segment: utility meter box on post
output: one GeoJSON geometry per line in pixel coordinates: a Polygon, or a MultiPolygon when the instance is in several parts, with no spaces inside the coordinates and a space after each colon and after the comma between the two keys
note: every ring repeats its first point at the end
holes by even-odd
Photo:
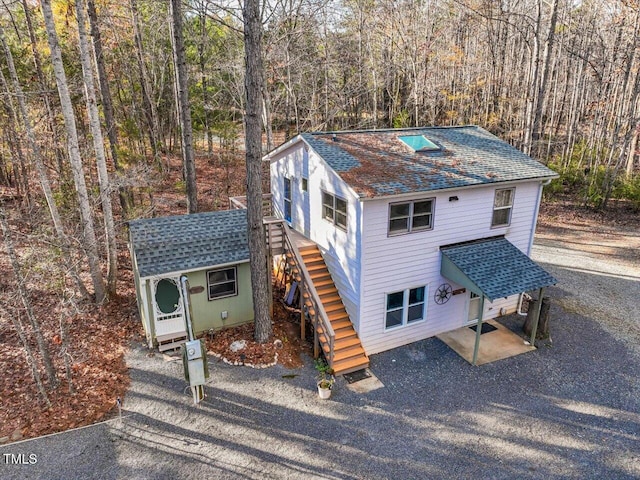
{"type": "Polygon", "coordinates": [[[185,374],[186,379],[192,387],[205,384],[208,373],[206,363],[206,358],[201,341],[196,339],[197,340],[187,341],[183,346],[183,358],[185,374]]]}

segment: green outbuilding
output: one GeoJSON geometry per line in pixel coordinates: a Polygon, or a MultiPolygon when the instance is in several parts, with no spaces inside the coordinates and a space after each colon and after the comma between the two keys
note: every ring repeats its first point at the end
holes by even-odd
{"type": "Polygon", "coordinates": [[[196,335],[249,322],[254,319],[250,276],[246,210],[223,211],[135,220],[129,222],[130,247],[139,313],[149,346],[158,346],[161,351],[174,348],[187,338],[185,319],[185,309],[190,305],[194,331],[196,335]],[[189,288],[188,299],[183,298],[180,279],[183,275],[187,277],[189,288]]]}

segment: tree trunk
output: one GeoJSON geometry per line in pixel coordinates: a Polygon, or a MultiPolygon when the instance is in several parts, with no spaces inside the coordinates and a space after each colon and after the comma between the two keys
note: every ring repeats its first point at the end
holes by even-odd
{"type": "MultiPolygon", "coordinates": [[[[119,161],[118,152],[118,144],[117,127],[114,116],[113,103],[103,56],[102,38],[98,24],[98,20],[94,0],[87,0],[87,10],[90,26],[90,33],[92,40],[95,61],[97,69],[101,100],[104,119],[113,164],[116,171],[122,172],[123,168],[119,161]]],[[[128,210],[132,207],[133,196],[129,188],[119,187],[119,198],[123,214],[126,218],[128,210]]]]}
{"type": "Polygon", "coordinates": [[[162,167],[159,157],[158,142],[158,123],[155,105],[151,98],[150,89],[147,78],[148,78],[147,71],[143,56],[144,48],[139,23],[137,5],[136,0],[130,0],[130,6],[132,14],[132,21],[134,29],[135,49],[138,64],[139,78],[145,117],[147,122],[147,131],[154,161],[162,167]]]}
{"type": "Polygon", "coordinates": [[[46,27],[51,57],[67,134],[68,152],[78,199],[78,204],[82,226],[83,236],[82,241],[88,260],[90,272],[94,288],[95,298],[96,303],[103,303],[106,297],[105,287],[100,266],[93,217],[90,206],[89,200],[79,148],[75,117],[74,111],[65,73],[51,6],[50,0],[42,0],[41,5],[46,27]]]}
{"type": "Polygon", "coordinates": [[[527,155],[531,155],[532,146],[533,122],[534,122],[536,99],[538,90],[540,71],[540,34],[542,15],[542,0],[536,0],[536,18],[533,39],[533,45],[531,49],[531,59],[529,83],[526,101],[526,105],[524,123],[523,150],[527,155]]]}
{"type": "Polygon", "coordinates": [[[58,141],[58,136],[56,130],[56,125],[55,116],[51,105],[50,92],[50,87],[43,71],[41,58],[37,40],[32,23],[30,9],[26,0],[22,0],[22,4],[30,40],[31,49],[34,60],[34,64],[42,92],[41,96],[43,100],[47,114],[48,127],[53,139],[53,148],[55,152],[59,172],[62,172],[62,167],[64,160],[64,152],[58,141]]]}
{"type": "Polygon", "coordinates": [[[197,201],[197,191],[195,162],[193,146],[192,142],[193,138],[188,91],[188,83],[182,21],[181,0],[170,0],[171,24],[175,82],[179,128],[180,126],[183,160],[183,174],[186,186],[187,213],[194,213],[198,212],[197,201]]]}
{"type": "MultiPolygon", "coordinates": [[[[63,256],[67,259],[71,259],[70,250],[70,243],[64,229],[57,205],[55,201],[48,177],[45,169],[44,160],[29,117],[24,93],[21,87],[11,52],[5,41],[4,32],[0,26],[0,41],[6,56],[8,69],[10,74],[14,89],[14,93],[18,100],[18,103],[30,148],[32,152],[32,157],[39,179],[50,213],[56,234],[60,242],[60,246],[63,256]]],[[[70,273],[76,284],[80,295],[86,298],[89,294],[83,282],[80,278],[74,262],[69,262],[70,273]]],[[[4,85],[4,78],[0,73],[0,77],[4,85]]],[[[9,92],[8,88],[4,88],[9,92]]]]}
{"type": "Polygon", "coordinates": [[[243,14],[244,18],[245,62],[245,93],[246,97],[245,118],[245,134],[247,185],[247,214],[251,277],[254,308],[255,340],[261,343],[266,342],[272,334],[271,320],[269,312],[269,284],[271,280],[267,267],[267,254],[262,212],[262,150],[261,105],[262,99],[261,90],[263,83],[261,41],[262,36],[259,5],[259,0],[244,0],[243,14]]]}
{"type": "Polygon", "coordinates": [[[57,384],[57,379],[54,366],[42,333],[40,327],[38,319],[35,317],[24,281],[21,269],[14,247],[4,209],[4,205],[0,204],[0,227],[2,230],[4,242],[16,280],[20,299],[25,309],[26,314],[31,326],[42,358],[49,383],[52,388],[55,388],[57,384]]]}
{"type": "Polygon", "coordinates": [[[211,124],[210,106],[208,77],[206,71],[207,63],[205,53],[205,48],[208,37],[207,32],[207,11],[208,5],[205,1],[202,6],[204,10],[199,12],[200,37],[198,43],[198,54],[200,73],[200,78],[202,87],[203,119],[203,127],[207,149],[207,155],[213,155],[213,138],[211,124]]]}
{"type": "Polygon", "coordinates": [[[106,236],[106,246],[108,263],[107,278],[107,292],[109,296],[116,293],[117,270],[117,245],[114,219],[110,195],[111,190],[106,162],[106,158],[99,114],[96,101],[95,87],[86,29],[86,22],[83,2],[79,0],[76,4],[76,10],[79,34],[80,57],[81,61],[86,102],[96,159],[101,203],[104,220],[106,236]]]}
{"type": "Polygon", "coordinates": [[[538,88],[532,128],[532,147],[531,151],[537,152],[539,157],[540,150],[538,144],[543,132],[541,131],[543,110],[544,101],[546,97],[547,86],[554,43],[555,33],[558,14],[558,0],[553,0],[551,16],[548,34],[546,39],[544,51],[543,68],[542,76],[538,88]]]}

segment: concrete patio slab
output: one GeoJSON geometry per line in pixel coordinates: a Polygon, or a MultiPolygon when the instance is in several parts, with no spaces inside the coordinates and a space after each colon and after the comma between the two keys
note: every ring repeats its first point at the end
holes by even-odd
{"type": "MultiPolygon", "coordinates": [[[[480,365],[504,359],[534,350],[536,349],[522,338],[498,322],[493,320],[489,320],[484,322],[494,326],[496,330],[481,335],[477,360],[476,364],[480,365]]],[[[466,326],[455,330],[438,335],[437,338],[441,340],[467,361],[472,364],[476,335],[476,331],[466,326]]]]}

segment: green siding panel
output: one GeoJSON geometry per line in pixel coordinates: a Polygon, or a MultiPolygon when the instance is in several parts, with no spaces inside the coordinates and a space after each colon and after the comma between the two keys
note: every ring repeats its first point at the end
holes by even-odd
{"type": "Polygon", "coordinates": [[[253,321],[254,317],[249,263],[237,264],[238,295],[212,300],[208,300],[206,276],[206,270],[194,272],[187,274],[191,288],[201,286],[204,290],[200,293],[190,294],[193,327],[196,334],[212,329],[216,330],[253,321]],[[222,320],[221,314],[225,310],[228,314],[227,320],[222,320]]]}

